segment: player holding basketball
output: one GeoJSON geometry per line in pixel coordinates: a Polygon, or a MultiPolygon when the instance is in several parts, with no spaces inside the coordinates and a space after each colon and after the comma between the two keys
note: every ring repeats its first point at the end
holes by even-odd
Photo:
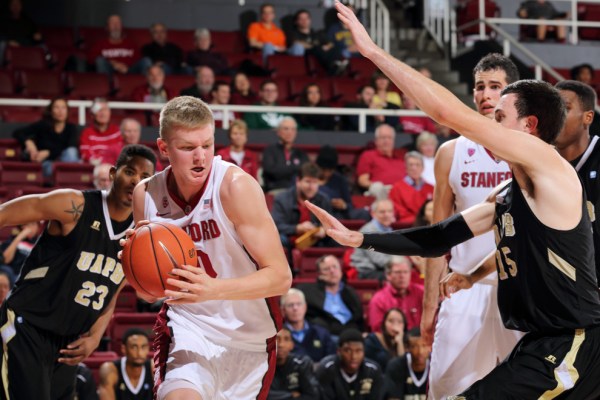
{"type": "MultiPolygon", "coordinates": [[[[565,117],[564,105],[557,91],[546,83],[537,81],[519,81],[504,88],[495,112],[496,123],[468,108],[444,88],[386,53],[372,42],[363,26],[349,9],[336,2],[339,17],[348,27],[361,54],[370,59],[405,93],[416,101],[417,105],[439,123],[451,128],[492,151],[496,157],[508,161],[513,174],[512,181],[494,190],[487,200],[432,226],[402,230],[384,234],[364,234],[349,230],[333,217],[311,204],[306,205],[318,216],[329,235],[342,244],[357,247],[373,248],[377,251],[408,255],[439,256],[456,244],[494,229],[497,244],[498,304],[506,328],[528,332],[505,361],[458,396],[450,396],[451,399],[513,399],[550,398],[597,399],[600,393],[600,301],[595,272],[591,225],[587,212],[583,189],[575,170],[551,146],[563,125],[565,117]]],[[[469,362],[468,358],[456,362],[469,362]]]]}
{"type": "Polygon", "coordinates": [[[274,373],[276,359],[275,337],[282,324],[277,297],[287,292],[291,283],[291,273],[275,226],[267,208],[262,190],[255,179],[236,166],[214,156],[214,119],[208,107],[199,99],[183,96],[169,101],[161,112],[158,145],[161,155],[169,158],[170,167],[139,185],[134,192],[134,217],[136,221],[148,220],[168,222],[184,228],[195,242],[201,268],[184,266],[172,272],[185,280],[169,279],[180,291],[164,291],[168,298],[159,316],[157,353],[155,357],[157,394],[159,399],[265,399],[274,373]]]}
{"type": "Polygon", "coordinates": [[[1,370],[2,383],[0,399],[33,399],[47,400],[61,398],[70,398],[74,395],[76,366],[97,347],[111,317],[119,290],[124,283],[124,273],[116,255],[120,249],[119,240],[133,224],[132,211],[133,190],[140,181],[154,174],[156,158],[152,150],[144,146],[132,145],[123,148],[115,165],[109,173],[114,186],[108,191],[60,189],[46,194],[25,196],[10,201],[0,206],[0,226],[18,225],[43,220],[50,221],[26,260],[13,290],[0,309],[0,329],[3,345],[1,350],[3,359],[1,370]]]}
{"type": "MultiPolygon", "coordinates": [[[[497,279],[495,272],[475,284],[470,290],[461,292],[442,302],[439,311],[433,344],[428,390],[429,399],[443,399],[445,394],[459,393],[474,382],[487,374],[508,355],[520,338],[522,333],[504,328],[497,304],[497,279]],[[470,362],[457,362],[463,357],[468,357],[470,362]]],[[[435,162],[434,222],[439,222],[484,200],[492,189],[512,175],[506,162],[496,160],[483,146],[472,141],[463,136],[445,143],[438,151],[435,162]]],[[[489,118],[494,119],[494,109],[500,98],[500,92],[505,86],[519,79],[518,69],[510,59],[499,54],[489,54],[480,60],[473,70],[475,86],[473,90],[474,101],[479,113],[489,118]]],[[[425,291],[421,327],[424,340],[430,344],[440,297],[439,284],[446,270],[446,257],[427,259],[425,279],[425,291]]],[[[449,266],[452,271],[467,274],[489,255],[495,248],[493,232],[488,232],[452,248],[449,266]]]]}

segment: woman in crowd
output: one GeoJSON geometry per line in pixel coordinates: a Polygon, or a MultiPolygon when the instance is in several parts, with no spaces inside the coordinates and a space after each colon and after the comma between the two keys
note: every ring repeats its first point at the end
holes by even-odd
{"type": "MultiPolygon", "coordinates": [[[[335,127],[335,120],[332,115],[318,114],[302,114],[297,116],[297,120],[301,129],[328,130],[333,130],[335,127]]],[[[314,83],[309,83],[304,89],[300,98],[299,104],[303,107],[327,107],[327,104],[323,100],[320,87],[314,83]]]]}
{"type": "Polygon", "coordinates": [[[401,356],[405,353],[404,340],[404,336],[406,332],[406,318],[403,312],[398,308],[393,307],[384,314],[380,332],[372,332],[365,338],[365,357],[377,362],[381,367],[384,371],[390,359],[401,356]]]}

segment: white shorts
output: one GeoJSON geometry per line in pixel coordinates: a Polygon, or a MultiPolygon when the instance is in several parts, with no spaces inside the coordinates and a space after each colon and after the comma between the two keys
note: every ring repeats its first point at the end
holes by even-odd
{"type": "Polygon", "coordinates": [[[275,362],[275,356],[274,347],[267,352],[256,352],[227,347],[214,343],[196,333],[189,332],[188,335],[194,335],[194,341],[197,345],[197,351],[192,351],[177,347],[176,340],[171,343],[166,366],[166,375],[157,392],[157,399],[162,400],[173,390],[185,388],[197,391],[201,396],[203,400],[250,399],[266,399],[274,372],[275,362]]]}
{"type": "Polygon", "coordinates": [[[435,330],[430,366],[428,399],[442,400],[451,395],[457,395],[466,389],[476,381],[482,378],[506,358],[524,333],[505,329],[497,306],[497,288],[495,284],[477,283],[469,290],[462,290],[442,302],[435,330]]]}

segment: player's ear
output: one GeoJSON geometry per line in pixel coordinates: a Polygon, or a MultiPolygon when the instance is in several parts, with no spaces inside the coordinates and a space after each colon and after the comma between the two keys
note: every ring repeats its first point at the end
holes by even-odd
{"type": "Polygon", "coordinates": [[[526,117],[526,123],[525,128],[527,133],[532,133],[536,131],[538,127],[538,118],[535,116],[531,115],[531,116],[526,117]]]}
{"type": "Polygon", "coordinates": [[[593,110],[588,110],[583,113],[583,124],[588,127],[591,125],[593,120],[595,111],[593,110]]]}
{"type": "Polygon", "coordinates": [[[109,173],[110,181],[113,182],[115,181],[116,177],[116,173],[117,171],[115,167],[111,167],[109,173]]]}
{"type": "Polygon", "coordinates": [[[168,156],[167,149],[167,145],[166,141],[162,138],[158,138],[157,141],[157,145],[159,152],[161,156],[166,157],[168,156]]]}

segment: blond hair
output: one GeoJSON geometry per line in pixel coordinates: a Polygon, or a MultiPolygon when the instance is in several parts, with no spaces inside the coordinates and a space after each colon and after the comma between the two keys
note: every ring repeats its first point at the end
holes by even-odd
{"type": "Polygon", "coordinates": [[[188,130],[207,127],[205,126],[210,125],[214,128],[214,118],[211,111],[205,102],[197,98],[189,96],[180,96],[173,99],[166,103],[160,113],[159,124],[159,135],[164,141],[174,130],[181,129],[186,129],[188,130]]]}
{"type": "Polygon", "coordinates": [[[438,137],[434,134],[430,132],[426,131],[422,131],[418,136],[416,140],[415,147],[418,149],[424,143],[431,140],[437,146],[439,142],[438,137]]]}
{"type": "Polygon", "coordinates": [[[243,130],[247,135],[248,133],[248,128],[247,123],[243,120],[239,119],[235,119],[235,120],[231,122],[228,131],[228,137],[231,137],[231,134],[234,128],[238,128],[243,130]]]}

